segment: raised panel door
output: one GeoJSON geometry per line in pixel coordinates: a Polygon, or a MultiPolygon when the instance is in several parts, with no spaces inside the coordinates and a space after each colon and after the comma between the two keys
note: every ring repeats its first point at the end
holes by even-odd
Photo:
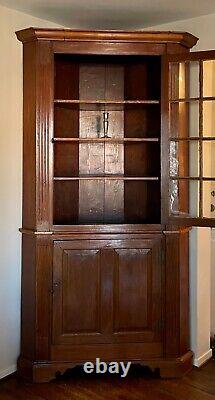
{"type": "Polygon", "coordinates": [[[163,277],[162,248],[162,235],[150,235],[150,237],[138,239],[114,240],[80,240],[56,241],[54,247],[53,284],[53,307],[52,342],[53,346],[65,345],[98,344],[107,343],[116,345],[122,343],[149,343],[154,345],[154,355],[160,356],[162,352],[163,316],[162,307],[162,281],[163,277]]]}

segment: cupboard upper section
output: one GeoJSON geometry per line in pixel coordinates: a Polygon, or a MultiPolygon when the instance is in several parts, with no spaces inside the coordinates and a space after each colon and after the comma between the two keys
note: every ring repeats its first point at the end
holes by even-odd
{"type": "MultiPolygon", "coordinates": [[[[54,30],[30,28],[16,33],[19,40],[24,43],[24,146],[23,187],[23,228],[45,232],[59,229],[64,230],[72,229],[73,225],[108,224],[107,232],[111,224],[133,225],[135,230],[137,225],[155,225],[157,230],[167,224],[170,216],[168,205],[168,164],[165,168],[165,160],[169,158],[168,142],[163,140],[168,133],[168,114],[164,107],[168,105],[167,90],[169,75],[164,66],[164,60],[167,56],[176,54],[189,55],[189,50],[199,39],[185,32],[95,31],[54,30]]],[[[182,157],[186,157],[187,153],[183,152],[182,157]]]]}

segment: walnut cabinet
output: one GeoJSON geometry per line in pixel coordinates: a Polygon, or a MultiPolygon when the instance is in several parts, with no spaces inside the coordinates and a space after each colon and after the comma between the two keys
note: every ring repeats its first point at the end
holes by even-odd
{"type": "Polygon", "coordinates": [[[45,382],[73,367],[100,358],[105,361],[130,361],[160,370],[161,377],[179,377],[191,369],[193,356],[189,346],[189,289],[188,236],[191,225],[215,226],[215,166],[214,162],[215,126],[214,114],[215,106],[215,52],[188,52],[198,41],[193,35],[181,32],[102,31],[53,30],[30,28],[17,32],[17,36],[24,46],[24,128],[22,259],[22,319],[21,352],[18,362],[18,375],[36,382],[45,382]]]}

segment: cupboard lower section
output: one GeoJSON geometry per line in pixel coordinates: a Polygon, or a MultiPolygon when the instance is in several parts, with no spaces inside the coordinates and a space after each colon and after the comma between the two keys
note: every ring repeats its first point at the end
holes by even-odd
{"type": "Polygon", "coordinates": [[[82,239],[73,234],[61,235],[35,235],[23,234],[23,270],[22,293],[22,350],[18,365],[19,374],[34,381],[47,381],[55,377],[56,373],[97,358],[107,361],[132,361],[160,369],[161,375],[178,376],[190,368],[192,364],[192,355],[189,351],[188,308],[188,232],[173,231],[142,234],[118,235],[84,235],[82,239]]]}
{"type": "Polygon", "coordinates": [[[162,256],[162,235],[153,235],[142,239],[106,240],[70,240],[54,241],[53,274],[52,346],[59,345],[67,345],[128,343],[162,343],[162,279],[163,275],[162,256]]]}

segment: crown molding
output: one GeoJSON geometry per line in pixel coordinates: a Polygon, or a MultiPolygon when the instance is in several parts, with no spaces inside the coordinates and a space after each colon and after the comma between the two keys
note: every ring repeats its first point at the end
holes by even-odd
{"type": "Polygon", "coordinates": [[[157,31],[131,31],[109,30],[98,30],[94,31],[86,30],[57,29],[35,28],[32,27],[16,32],[17,37],[22,43],[39,40],[58,41],[86,41],[125,42],[129,42],[168,43],[180,44],[188,48],[192,47],[198,42],[198,38],[189,33],[185,32],[157,31]]]}

